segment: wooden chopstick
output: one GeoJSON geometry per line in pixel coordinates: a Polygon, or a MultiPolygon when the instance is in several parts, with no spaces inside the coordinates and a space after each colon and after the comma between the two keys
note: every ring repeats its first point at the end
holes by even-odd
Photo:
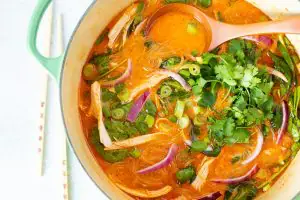
{"type": "MultiPolygon", "coordinates": [[[[63,150],[62,156],[63,156],[62,160],[63,184],[63,199],[65,200],[69,200],[69,187],[68,174],[69,176],[68,169],[68,146],[66,138],[65,133],[62,133],[62,141],[63,139],[62,152],[63,150]]],[[[61,13],[58,18],[57,28],[58,32],[58,41],[59,51],[59,55],[63,53],[64,49],[64,45],[63,32],[64,32],[63,27],[64,29],[63,22],[63,16],[61,13]]]]}
{"type": "MultiPolygon", "coordinates": [[[[47,73],[43,74],[41,85],[42,83],[42,90],[40,104],[39,126],[38,128],[39,130],[39,134],[38,138],[39,144],[38,143],[39,164],[38,170],[40,176],[43,176],[44,172],[44,159],[45,139],[45,132],[46,112],[47,99],[48,89],[48,80],[49,78],[47,73]]],[[[49,57],[51,53],[52,30],[53,16],[53,5],[51,4],[48,9],[50,10],[46,13],[48,14],[46,17],[47,23],[46,21],[47,29],[45,35],[45,39],[44,39],[46,42],[44,47],[45,51],[44,52],[45,56],[49,57]]]]}

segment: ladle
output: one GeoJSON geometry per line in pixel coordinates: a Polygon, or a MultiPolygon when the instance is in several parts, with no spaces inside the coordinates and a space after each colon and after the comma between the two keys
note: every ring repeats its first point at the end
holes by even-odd
{"type": "Polygon", "coordinates": [[[287,17],[281,20],[256,23],[252,24],[238,25],[229,24],[218,21],[208,16],[197,8],[188,4],[174,3],[165,6],[161,8],[150,17],[145,27],[145,34],[148,35],[153,25],[158,18],[165,14],[169,12],[181,12],[181,13],[193,15],[196,20],[200,22],[204,26],[207,33],[207,45],[206,50],[210,51],[221,44],[229,40],[240,37],[248,35],[279,33],[300,34],[300,16],[295,16],[287,17]]]}

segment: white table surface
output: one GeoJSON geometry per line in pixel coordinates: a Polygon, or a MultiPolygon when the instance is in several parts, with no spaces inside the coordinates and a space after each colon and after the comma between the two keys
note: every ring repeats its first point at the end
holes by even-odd
{"type": "MultiPolygon", "coordinates": [[[[0,200],[17,200],[21,199],[40,200],[63,200],[62,174],[61,159],[62,159],[61,138],[61,134],[64,134],[58,103],[58,90],[56,84],[53,80],[49,80],[49,87],[46,135],[45,168],[45,173],[43,177],[38,176],[38,155],[37,151],[38,147],[39,104],[41,91],[41,74],[44,72],[34,58],[28,52],[26,41],[28,23],[37,0],[0,0],[0,47],[1,63],[0,72],[1,76],[0,81],[0,103],[1,107],[0,118],[0,200]]],[[[82,168],[71,150],[69,150],[70,194],[70,199],[77,200],[107,199],[90,179],[82,168]]],[[[64,13],[65,29],[65,40],[67,41],[75,27],[77,23],[92,0],[55,0],[55,16],[60,12],[64,13]]]]}

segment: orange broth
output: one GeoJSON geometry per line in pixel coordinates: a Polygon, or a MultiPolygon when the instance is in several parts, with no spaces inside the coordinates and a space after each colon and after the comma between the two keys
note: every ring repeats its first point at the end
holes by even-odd
{"type": "MultiPolygon", "coordinates": [[[[173,199],[183,196],[187,199],[196,199],[203,195],[220,190],[223,195],[227,188],[227,184],[218,184],[207,181],[200,191],[196,191],[188,182],[181,185],[177,183],[175,175],[176,171],[191,164],[198,167],[205,155],[197,153],[186,156],[184,154],[185,145],[179,133],[181,131],[177,125],[169,125],[172,134],[171,138],[151,142],[138,146],[141,153],[140,158],[133,158],[129,157],[122,161],[113,164],[105,161],[102,158],[96,151],[92,144],[89,144],[90,148],[100,165],[111,179],[115,182],[120,183],[134,189],[142,188],[153,190],[169,185],[173,188],[171,192],[156,199],[173,199]],[[155,163],[161,160],[165,157],[172,141],[179,145],[179,155],[177,155],[175,161],[167,167],[145,175],[136,174],[136,171],[155,163]]],[[[111,58],[113,62],[120,62],[129,58],[132,58],[133,68],[132,75],[125,82],[126,87],[130,90],[134,89],[136,86],[146,82],[151,77],[151,73],[159,69],[160,59],[175,55],[182,56],[195,50],[199,53],[203,53],[206,42],[206,34],[202,25],[190,16],[178,12],[174,12],[164,15],[155,22],[148,39],[141,36],[133,36],[129,37],[123,49],[115,54],[111,58]],[[147,51],[144,43],[150,38],[163,45],[155,47],[151,52],[147,51]],[[188,33],[186,30],[190,23],[197,29],[194,33],[188,33]]],[[[225,22],[237,24],[241,24],[257,22],[269,19],[260,10],[243,0],[212,0],[212,6],[206,9],[198,7],[207,14],[214,18],[219,11],[225,22]]],[[[209,172],[208,179],[215,178],[227,178],[239,176],[244,174],[254,165],[234,165],[231,161],[234,156],[238,155],[242,156],[245,151],[253,151],[256,137],[256,130],[252,130],[251,144],[237,144],[223,147],[220,154],[209,168],[209,172]]],[[[275,169],[268,168],[287,158],[291,154],[289,149],[292,144],[292,140],[287,133],[283,139],[283,145],[276,145],[273,140],[271,132],[265,139],[262,152],[256,159],[259,166],[269,178],[273,174],[275,169]]],[[[88,113],[90,102],[90,86],[83,79],[80,86],[79,107],[81,115],[82,126],[86,135],[87,141],[92,128],[97,127],[97,120],[88,113]]],[[[230,106],[230,102],[223,101],[227,91],[219,90],[218,97],[214,108],[220,112],[225,108],[230,106]]],[[[146,4],[143,17],[150,16],[156,10],[163,5],[161,1],[157,0],[148,5],[146,4]]],[[[107,47],[108,39],[107,38],[99,45],[95,45],[90,54],[91,56],[95,54],[105,52],[107,47]]],[[[201,128],[201,138],[207,137],[208,124],[204,124],[201,128]]],[[[151,88],[151,98],[155,103],[155,98],[156,88],[151,88]]],[[[112,76],[125,70],[125,65],[115,71],[112,76]]],[[[211,116],[211,111],[208,109],[204,111],[206,117],[211,116]]],[[[160,130],[154,127],[150,129],[150,133],[154,133],[160,130]]],[[[119,16],[107,27],[111,28],[119,16]]],[[[254,180],[260,180],[259,176],[254,176],[254,180]]],[[[193,115],[193,111],[188,111],[188,115],[193,115]]],[[[142,198],[135,197],[137,200],[142,198]]],[[[183,131],[187,133],[188,129],[183,131]]]]}

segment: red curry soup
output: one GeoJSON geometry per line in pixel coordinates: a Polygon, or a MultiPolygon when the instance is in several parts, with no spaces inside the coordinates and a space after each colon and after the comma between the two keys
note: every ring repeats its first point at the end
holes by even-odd
{"type": "Polygon", "coordinates": [[[300,138],[298,112],[298,106],[300,99],[300,90],[296,66],[299,60],[291,43],[284,35],[257,35],[234,39],[207,53],[208,37],[203,25],[190,15],[179,11],[166,13],[156,20],[146,35],[145,27],[150,16],[163,6],[170,3],[189,3],[217,20],[234,24],[245,24],[270,20],[267,16],[259,10],[243,0],[197,0],[193,1],[183,0],[149,0],[134,2],[115,18],[99,36],[82,71],[82,78],[80,87],[79,106],[82,124],[88,144],[96,159],[107,175],[118,187],[135,199],[175,199],[179,200],[202,199],[228,199],[232,200],[251,199],[268,190],[285,170],[300,148],[300,138]]]}

